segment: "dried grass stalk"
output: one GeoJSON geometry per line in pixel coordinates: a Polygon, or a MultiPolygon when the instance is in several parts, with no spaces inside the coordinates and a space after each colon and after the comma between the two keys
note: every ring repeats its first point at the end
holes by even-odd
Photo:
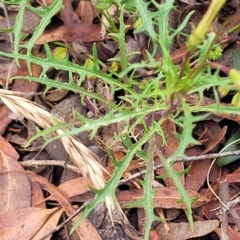
{"type": "MultiPolygon", "coordinates": [[[[107,172],[103,165],[99,161],[98,156],[93,153],[77,139],[72,136],[64,136],[60,138],[65,149],[75,166],[79,169],[83,176],[89,176],[94,186],[98,189],[103,188],[105,180],[103,175],[103,171],[107,172]]],[[[0,97],[2,100],[9,108],[15,114],[22,119],[23,117],[33,122],[37,125],[44,129],[51,127],[55,125],[54,119],[59,122],[63,122],[45,110],[39,105],[19,96],[23,93],[0,89],[0,97]]],[[[106,204],[110,212],[115,208],[110,197],[106,199],[106,204]]],[[[65,132],[61,129],[58,129],[53,133],[57,135],[61,135],[65,132]]]]}

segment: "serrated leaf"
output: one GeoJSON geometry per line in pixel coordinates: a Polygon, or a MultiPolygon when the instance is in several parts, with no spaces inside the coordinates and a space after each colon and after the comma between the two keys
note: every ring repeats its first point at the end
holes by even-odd
{"type": "Polygon", "coordinates": [[[145,2],[141,0],[134,0],[137,11],[138,10],[140,17],[141,15],[142,21],[143,23],[141,27],[135,30],[136,33],[140,32],[147,31],[151,37],[156,39],[157,35],[154,29],[154,25],[152,19],[152,18],[157,15],[153,13],[150,13],[150,11],[148,11],[148,6],[149,6],[151,2],[145,2]]]}
{"type": "MultiPolygon", "coordinates": [[[[14,50],[14,55],[16,55],[17,55],[20,50],[20,42],[22,38],[21,30],[22,30],[23,25],[23,21],[24,17],[23,16],[25,12],[25,6],[28,4],[29,0],[23,0],[19,6],[19,10],[17,15],[14,27],[14,44],[13,42],[14,50]]],[[[20,66],[19,63],[19,58],[17,58],[17,56],[14,57],[16,58],[14,58],[18,66],[20,66]]]]}
{"type": "Polygon", "coordinates": [[[37,40],[42,34],[45,29],[49,24],[50,23],[53,16],[60,11],[63,6],[62,1],[63,3],[63,0],[59,0],[57,1],[53,1],[53,3],[51,5],[47,6],[45,6],[44,10],[41,11],[41,20],[37,28],[35,29],[33,34],[27,44],[23,44],[20,46],[28,48],[27,49],[27,56],[30,56],[31,54],[32,49],[34,46],[37,40]]]}
{"type": "Polygon", "coordinates": [[[121,177],[129,165],[130,161],[131,161],[138,150],[149,138],[156,130],[157,132],[157,127],[152,129],[143,136],[137,143],[126,146],[128,147],[128,151],[124,158],[120,162],[116,163],[116,167],[112,175],[111,179],[107,182],[105,184],[104,188],[100,190],[94,190],[96,194],[94,199],[92,203],[89,205],[87,207],[83,213],[81,217],[76,223],[71,231],[73,231],[76,227],[82,220],[83,219],[88,216],[89,213],[94,209],[95,209],[98,204],[104,201],[107,197],[111,196],[111,197],[117,206],[118,206],[117,200],[115,194],[115,190],[117,187],[121,177]]]}
{"type": "MultiPolygon", "coordinates": [[[[59,69],[70,72],[75,73],[79,73],[80,75],[84,74],[88,75],[87,74],[95,76],[95,77],[103,80],[108,84],[112,86],[116,86],[121,89],[123,89],[130,94],[136,95],[135,91],[127,85],[119,81],[117,81],[109,75],[104,73],[98,68],[97,68],[94,63],[94,68],[92,69],[88,69],[82,66],[80,66],[76,64],[71,63],[67,58],[63,60],[59,60],[52,57],[51,54],[51,50],[49,55],[48,56],[49,46],[45,43],[46,49],[45,47],[47,54],[47,59],[43,59],[32,55],[28,56],[20,53],[14,55],[14,54],[4,52],[0,52],[1,55],[15,59],[16,58],[24,60],[30,63],[30,62],[34,63],[43,67],[44,71],[54,66],[55,69],[59,70],[59,69]]],[[[41,79],[36,79],[33,81],[41,82],[41,79]]],[[[43,84],[47,84],[45,80],[43,84]]],[[[34,79],[30,77],[32,80],[34,79]]],[[[18,78],[18,76],[15,77],[18,78]]]]}
{"type": "Polygon", "coordinates": [[[196,122],[203,120],[207,117],[207,115],[197,116],[193,116],[189,107],[185,102],[186,101],[182,101],[183,115],[177,119],[177,124],[178,124],[183,127],[183,130],[181,134],[176,134],[179,140],[179,146],[177,150],[169,159],[170,162],[171,160],[172,159],[178,157],[185,157],[185,151],[190,144],[192,144],[199,145],[200,143],[195,139],[194,139],[192,135],[194,127],[196,122]],[[189,127],[184,127],[187,126],[189,127]]]}
{"type": "Polygon", "coordinates": [[[186,206],[187,211],[186,213],[191,229],[193,229],[193,220],[191,204],[195,201],[197,200],[194,198],[190,198],[184,187],[181,183],[178,173],[175,172],[173,168],[171,163],[165,159],[161,152],[157,149],[156,148],[156,153],[161,160],[164,167],[167,173],[174,183],[181,197],[179,200],[179,202],[184,202],[186,206]]]}

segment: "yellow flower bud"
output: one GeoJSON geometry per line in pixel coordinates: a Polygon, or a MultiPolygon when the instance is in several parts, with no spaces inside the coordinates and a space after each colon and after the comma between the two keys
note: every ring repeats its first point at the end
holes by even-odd
{"type": "Polygon", "coordinates": [[[229,77],[232,81],[238,90],[240,90],[240,72],[235,69],[231,69],[229,72],[228,77],[229,75],[229,77]]]}
{"type": "Polygon", "coordinates": [[[240,106],[240,94],[238,91],[233,97],[231,103],[231,104],[237,108],[239,108],[240,106]]]}

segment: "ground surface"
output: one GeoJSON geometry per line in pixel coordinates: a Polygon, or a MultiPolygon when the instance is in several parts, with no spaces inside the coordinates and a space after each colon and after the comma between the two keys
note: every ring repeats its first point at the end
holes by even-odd
{"type": "MultiPolygon", "coordinates": [[[[115,80],[125,84],[131,73],[119,80],[117,73],[123,72],[124,62],[109,59],[122,57],[118,39],[107,34],[111,27],[101,11],[96,9],[89,1],[63,1],[64,7],[51,17],[51,21],[34,43],[31,55],[44,60],[37,65],[33,60],[30,69],[26,60],[20,58],[19,65],[8,58],[1,57],[0,62],[1,97],[0,108],[0,197],[0,239],[40,239],[73,214],[79,207],[91,202],[94,196],[89,187],[103,187],[100,168],[107,169],[108,174],[103,171],[103,176],[107,181],[120,167],[112,159],[118,162],[125,161],[131,150],[119,136],[123,136],[127,122],[113,120],[121,110],[117,110],[109,117],[113,108],[111,102],[129,110],[128,114],[135,111],[130,102],[122,101],[127,95],[127,88],[118,89],[113,87],[115,80]],[[68,136],[61,140],[55,140],[44,146],[46,139],[39,137],[26,146],[27,142],[37,134],[36,128],[41,129],[61,125],[61,129],[65,133],[83,126],[87,118],[90,126],[73,137],[68,136]],[[43,84],[44,80],[28,81],[27,77],[43,78],[44,62],[48,54],[43,46],[44,42],[48,43],[49,51],[56,59],[46,72],[47,83],[43,84]],[[117,72],[110,79],[99,74],[92,56],[93,43],[96,43],[96,50],[102,75],[113,71],[117,72]],[[67,70],[66,55],[69,55],[70,62],[78,65],[80,70],[67,70]],[[95,119],[99,126],[92,136],[93,124],[95,119]],[[11,92],[3,91],[8,88],[11,92]],[[63,62],[57,66],[58,61],[63,62]],[[92,168],[93,174],[89,174],[92,168]]],[[[202,145],[190,144],[185,149],[186,156],[194,157],[191,162],[185,158],[174,165],[175,172],[181,172],[191,165],[190,170],[178,178],[189,197],[196,199],[192,206],[192,215],[195,223],[193,232],[188,222],[185,203],[177,201],[182,197],[172,178],[156,178],[166,173],[165,168],[158,168],[150,178],[151,182],[149,188],[153,188],[153,203],[155,214],[168,222],[153,221],[149,239],[228,239],[240,239],[239,231],[239,160],[220,168],[209,154],[218,154],[230,137],[234,134],[234,140],[240,139],[239,126],[239,95],[233,90],[219,100],[219,106],[235,106],[235,113],[223,112],[211,113],[203,120],[197,122],[190,135],[202,145]],[[207,178],[218,197],[218,200],[207,183],[207,178]],[[234,95],[235,102],[231,101],[234,95]]],[[[165,138],[156,132],[140,149],[152,155],[151,163],[147,163],[137,153],[138,147],[121,175],[122,182],[112,181],[120,187],[114,189],[120,209],[114,211],[112,217],[113,225],[105,204],[99,204],[79,226],[73,234],[69,235],[70,230],[80,215],[70,220],[51,237],[55,239],[143,239],[147,216],[142,202],[138,208],[124,205],[143,198],[147,191],[139,181],[145,177],[144,169],[163,163],[160,156],[167,159],[181,147],[176,133],[181,133],[188,125],[177,125],[167,114],[177,114],[179,106],[172,106],[170,100],[163,103],[170,106],[160,111],[150,112],[150,108],[154,106],[152,97],[145,101],[149,106],[142,125],[136,124],[137,114],[129,120],[128,125],[135,127],[128,132],[132,146],[148,133],[146,129],[154,122],[164,119],[161,124],[165,138]],[[151,140],[161,151],[162,155],[150,153],[151,140]],[[133,180],[129,177],[140,172],[133,180]],[[122,207],[126,219],[120,211],[122,207]]],[[[186,42],[193,25],[197,26],[209,6],[207,1],[175,1],[176,8],[169,13],[169,29],[175,29],[179,26],[190,11],[195,10],[186,27],[174,39],[168,49],[175,66],[181,66],[187,53],[186,42]]],[[[223,51],[222,56],[210,61],[232,68],[240,69],[238,62],[239,38],[239,27],[231,35],[228,31],[239,23],[240,15],[240,6],[238,1],[228,1],[209,31],[218,33],[220,26],[227,18],[231,20],[224,26],[218,41],[223,51]]],[[[126,43],[126,54],[135,52],[127,58],[127,66],[149,60],[148,51],[153,53],[153,43],[147,32],[135,33],[136,15],[126,9],[123,15],[123,22],[129,26],[124,31],[126,43]]],[[[141,87],[158,74],[150,67],[139,67],[135,72],[135,83],[130,87],[140,95],[144,94],[141,87]]],[[[40,18],[30,11],[25,11],[22,33],[26,35],[20,40],[21,44],[27,43],[40,23],[40,18]]],[[[7,28],[14,25],[14,20],[19,9],[13,11],[12,6],[2,4],[0,27],[7,28]]],[[[11,35],[5,32],[0,32],[0,51],[12,53],[15,45],[11,43],[16,37],[14,30],[11,35]]],[[[111,6],[108,13],[114,27],[119,28],[120,8],[111,6]]],[[[205,107],[215,103],[213,88],[205,88],[202,104],[205,107]]],[[[199,102],[199,95],[195,93],[185,95],[187,102],[196,107],[199,102]]],[[[155,62],[164,62],[162,51],[159,47],[153,56],[155,62]]],[[[44,134],[49,139],[63,132],[51,131],[44,134]]],[[[31,1],[32,7],[44,6],[45,1],[31,1]]],[[[197,54],[191,59],[193,67],[198,58],[197,54]]],[[[19,48],[19,53],[27,54],[26,49],[19,48]]],[[[226,77],[225,72],[220,72],[219,77],[226,77]]],[[[148,9],[156,11],[153,4],[148,9]]],[[[238,150],[237,144],[230,151],[238,150]]],[[[214,64],[210,69],[214,73],[214,64]]],[[[165,87],[164,78],[161,87],[165,87]]],[[[46,1],[50,6],[53,1],[46,1]]]]}

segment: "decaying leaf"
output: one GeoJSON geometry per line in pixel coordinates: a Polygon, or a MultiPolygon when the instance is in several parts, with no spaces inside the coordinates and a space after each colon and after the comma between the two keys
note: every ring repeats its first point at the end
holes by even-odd
{"type": "MultiPolygon", "coordinates": [[[[64,212],[62,208],[61,208],[53,212],[53,213],[45,222],[44,224],[39,231],[35,234],[31,240],[38,240],[50,231],[55,227],[56,227],[63,212],[64,212]]],[[[50,240],[52,235],[51,235],[44,239],[50,240]]]]}
{"type": "Polygon", "coordinates": [[[33,208],[22,208],[15,210],[9,212],[5,214],[0,216],[1,227],[0,236],[1,239],[15,240],[16,239],[31,239],[47,220],[58,208],[47,209],[41,208],[35,208],[31,207],[33,208]]]}
{"type": "MultiPolygon", "coordinates": [[[[1,148],[2,147],[8,145],[9,149],[4,149],[3,147],[0,151],[0,194],[1,198],[0,203],[0,215],[6,214],[14,210],[21,208],[26,208],[31,206],[31,186],[30,182],[28,178],[24,172],[24,170],[18,162],[17,159],[14,159],[10,156],[8,156],[4,153],[8,151],[12,156],[14,156],[10,153],[15,151],[9,144],[2,144],[1,148]]],[[[3,140],[1,136],[1,142],[3,143],[3,140]]],[[[18,156],[17,152],[13,154],[18,156]]]]}
{"type": "Polygon", "coordinates": [[[168,223],[169,230],[167,233],[163,223],[160,223],[156,228],[156,230],[161,238],[162,239],[166,240],[179,239],[184,240],[186,239],[198,237],[206,235],[211,232],[217,228],[219,224],[219,220],[210,220],[206,221],[200,221],[194,222],[194,230],[191,230],[189,224],[185,222],[177,223],[168,223]]]}
{"type": "MultiPolygon", "coordinates": [[[[62,191],[42,177],[33,173],[34,174],[29,174],[30,178],[34,181],[39,183],[39,184],[44,186],[51,195],[51,197],[59,203],[69,217],[73,214],[74,214],[74,210],[70,203],[69,199],[62,191]]],[[[87,239],[97,239],[101,240],[101,239],[97,231],[87,218],[85,218],[81,223],[81,224],[77,226],[76,231],[78,234],[80,238],[87,239]]],[[[81,213],[72,219],[72,222],[74,225],[81,215],[81,213]]]]}
{"type": "Polygon", "coordinates": [[[36,44],[41,45],[43,45],[45,41],[46,42],[50,42],[63,40],[67,42],[72,42],[78,39],[83,42],[96,42],[101,41],[104,39],[101,34],[101,26],[97,24],[90,24],[92,25],[87,24],[83,24],[75,25],[76,24],[69,26],[61,26],[56,29],[43,33],[36,42],[36,44]]]}

